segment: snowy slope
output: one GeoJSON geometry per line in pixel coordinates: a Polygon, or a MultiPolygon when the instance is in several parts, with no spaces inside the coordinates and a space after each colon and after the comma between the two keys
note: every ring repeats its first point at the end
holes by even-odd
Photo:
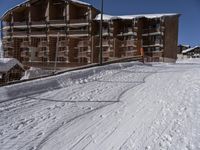
{"type": "Polygon", "coordinates": [[[16,150],[20,149],[37,150],[66,150],[71,149],[78,150],[82,149],[93,150],[108,150],[112,149],[133,150],[158,150],[162,149],[181,150],[196,150],[200,149],[200,117],[199,119],[200,111],[200,60],[190,60],[176,64],[164,64],[142,65],[138,63],[127,63],[111,65],[93,69],[89,69],[79,72],[68,73],[52,78],[11,86],[0,88],[1,95],[0,112],[0,148],[4,150],[16,150]],[[8,91],[14,91],[14,94],[8,91]],[[39,88],[35,88],[38,84],[39,88]],[[30,91],[31,86],[33,91],[30,91]]]}

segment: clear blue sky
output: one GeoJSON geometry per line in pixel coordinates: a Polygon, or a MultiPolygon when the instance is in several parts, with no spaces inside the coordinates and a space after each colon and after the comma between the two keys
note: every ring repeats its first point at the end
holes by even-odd
{"type": "MultiPolygon", "coordinates": [[[[104,0],[105,12],[106,13],[113,15],[135,14],[154,13],[179,13],[181,14],[179,27],[179,44],[189,44],[192,46],[196,45],[200,45],[200,0],[104,0]]],[[[1,15],[8,9],[14,6],[19,3],[25,1],[23,0],[0,0],[0,15],[1,15]]],[[[100,8],[100,0],[81,0],[90,3],[97,8],[100,8]]]]}

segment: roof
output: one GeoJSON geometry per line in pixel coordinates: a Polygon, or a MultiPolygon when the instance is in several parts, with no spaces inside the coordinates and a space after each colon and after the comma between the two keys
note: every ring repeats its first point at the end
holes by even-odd
{"type": "Polygon", "coordinates": [[[1,73],[9,71],[11,69],[16,65],[19,65],[23,70],[23,66],[17,59],[13,58],[0,58],[0,72],[3,72],[1,73]]]}
{"type": "Polygon", "coordinates": [[[190,48],[190,45],[180,44],[181,45],[177,45],[180,46],[190,48]]]}
{"type": "MultiPolygon", "coordinates": [[[[103,15],[103,20],[113,20],[118,19],[127,20],[131,20],[137,18],[142,18],[142,17],[151,19],[156,18],[158,18],[170,16],[178,16],[181,14],[175,13],[165,13],[161,14],[146,14],[130,15],[125,15],[115,16],[104,14],[103,15]]],[[[100,14],[96,16],[95,20],[100,20],[101,18],[101,14],[100,14]]]]}
{"type": "MultiPolygon", "coordinates": [[[[24,2],[20,3],[17,5],[8,10],[2,15],[0,19],[4,18],[5,15],[9,12],[19,7],[21,7],[27,3],[31,1],[32,0],[25,0],[24,2]]],[[[85,2],[83,2],[79,0],[65,0],[63,1],[67,1],[79,4],[84,5],[91,6],[94,7],[90,4],[85,2]]],[[[96,8],[95,7],[95,9],[96,9],[96,8]]]]}
{"type": "Polygon", "coordinates": [[[182,51],[183,54],[187,53],[194,50],[198,48],[200,48],[200,46],[194,46],[196,47],[189,48],[185,50],[182,51]]]}

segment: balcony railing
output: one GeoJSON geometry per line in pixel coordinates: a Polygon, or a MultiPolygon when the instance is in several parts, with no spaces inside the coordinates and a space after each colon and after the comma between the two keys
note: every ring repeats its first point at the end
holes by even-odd
{"type": "Polygon", "coordinates": [[[68,45],[68,41],[59,41],[58,46],[61,47],[66,47],[68,45]]]}
{"type": "Polygon", "coordinates": [[[27,22],[25,21],[21,22],[14,22],[13,25],[16,26],[27,26],[27,22]]]}
{"type": "Polygon", "coordinates": [[[143,29],[143,34],[151,33],[160,32],[160,28],[153,28],[149,29],[143,29]]]}
{"type": "Polygon", "coordinates": [[[3,42],[3,47],[6,48],[13,48],[13,44],[15,43],[12,42],[3,42]]]}
{"type": "Polygon", "coordinates": [[[61,50],[63,51],[59,50],[57,54],[57,57],[61,57],[66,58],[68,56],[68,52],[65,50],[61,50]]]}
{"type": "Polygon", "coordinates": [[[103,57],[113,57],[113,52],[111,51],[103,51],[103,57]]]}
{"type": "Polygon", "coordinates": [[[78,47],[88,47],[89,43],[89,41],[85,40],[86,41],[81,41],[78,43],[78,47]]]}
{"type": "Polygon", "coordinates": [[[88,30],[72,30],[67,32],[69,33],[68,34],[72,35],[76,35],[79,34],[77,35],[84,34],[89,34],[88,30]]]}
{"type": "Polygon", "coordinates": [[[12,24],[9,22],[3,22],[3,27],[10,26],[12,24]]]}
{"type": "Polygon", "coordinates": [[[68,21],[72,24],[83,23],[88,23],[89,22],[87,18],[82,18],[84,19],[70,19],[70,21],[68,21]]]}
{"type": "Polygon", "coordinates": [[[126,51],[125,53],[126,57],[128,57],[140,55],[138,51],[137,50],[134,50],[130,51],[126,51]]]}
{"type": "Polygon", "coordinates": [[[108,40],[103,40],[102,43],[103,46],[109,46],[110,45],[110,41],[108,40]]]}
{"type": "Polygon", "coordinates": [[[159,39],[158,41],[143,41],[143,46],[147,46],[145,47],[152,46],[160,46],[158,45],[162,46],[163,45],[163,41],[162,43],[159,39]]]}
{"type": "Polygon", "coordinates": [[[122,43],[122,47],[134,46],[134,48],[137,44],[138,43],[134,40],[127,40],[123,42],[122,43]]]}
{"type": "Polygon", "coordinates": [[[29,51],[22,51],[21,53],[21,57],[25,58],[29,58],[29,51]]]}
{"type": "Polygon", "coordinates": [[[26,48],[30,46],[29,41],[23,41],[20,46],[22,48],[26,48]]]}
{"type": "Polygon", "coordinates": [[[63,20],[50,20],[49,23],[52,24],[65,24],[64,17],[63,20]]]}
{"type": "Polygon", "coordinates": [[[163,56],[163,52],[161,51],[159,51],[155,52],[157,51],[154,51],[150,52],[145,52],[145,56],[146,55],[153,57],[162,57],[163,56]]]}
{"type": "Polygon", "coordinates": [[[66,31],[64,30],[52,30],[48,32],[50,33],[48,34],[59,34],[57,33],[62,34],[66,34],[66,31]]]}
{"type": "Polygon", "coordinates": [[[12,32],[10,31],[6,31],[8,32],[3,32],[3,36],[11,36],[12,34],[12,32]]]}
{"type": "Polygon", "coordinates": [[[15,31],[11,34],[13,34],[13,36],[27,36],[28,35],[27,31],[15,31]]]}
{"type": "Polygon", "coordinates": [[[46,32],[44,31],[31,31],[30,35],[46,35],[46,32]]]}
{"type": "Polygon", "coordinates": [[[45,25],[47,23],[44,21],[33,21],[32,20],[31,25],[45,25]]]}
{"type": "Polygon", "coordinates": [[[46,41],[41,41],[38,45],[38,47],[48,47],[48,42],[46,41]]]}
{"type": "Polygon", "coordinates": [[[126,28],[124,32],[127,33],[133,32],[133,28],[129,27],[130,28],[126,28]]]}
{"type": "Polygon", "coordinates": [[[79,52],[78,54],[78,58],[81,58],[85,57],[86,58],[91,57],[91,52],[83,51],[85,52],[79,52]]]}
{"type": "Polygon", "coordinates": [[[38,52],[38,57],[48,58],[49,53],[46,51],[43,50],[38,52]]]}

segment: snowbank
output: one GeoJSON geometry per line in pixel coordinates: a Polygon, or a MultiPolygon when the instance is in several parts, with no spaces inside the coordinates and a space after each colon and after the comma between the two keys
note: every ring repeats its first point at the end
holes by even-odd
{"type": "Polygon", "coordinates": [[[134,62],[130,63],[123,63],[107,65],[106,66],[98,67],[76,71],[66,73],[52,77],[49,77],[42,79],[35,80],[23,83],[16,84],[3,87],[0,87],[0,102],[13,99],[14,98],[22,97],[23,96],[27,96],[44,92],[49,91],[53,89],[57,89],[69,86],[75,83],[82,83],[92,81],[97,79],[102,76],[101,75],[105,74],[107,70],[123,68],[129,67],[137,64],[138,65],[143,64],[139,62],[134,62]]]}

